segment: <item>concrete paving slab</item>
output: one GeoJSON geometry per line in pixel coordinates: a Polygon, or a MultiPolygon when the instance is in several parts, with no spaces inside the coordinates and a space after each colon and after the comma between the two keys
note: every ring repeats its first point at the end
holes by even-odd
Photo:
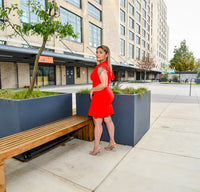
{"type": "Polygon", "coordinates": [[[165,110],[165,112],[160,115],[163,117],[176,118],[185,119],[196,120],[200,120],[200,108],[198,104],[189,104],[175,103],[171,103],[169,107],[165,110]]]}
{"type": "Polygon", "coordinates": [[[20,163],[13,159],[10,159],[6,164],[6,180],[7,192],[60,192],[64,192],[68,191],[73,192],[90,192],[87,189],[69,181],[56,175],[55,174],[42,169],[40,169],[34,166],[29,163],[20,163]]]}
{"type": "Polygon", "coordinates": [[[153,126],[151,126],[153,130],[154,129],[162,129],[172,131],[188,132],[199,133],[200,135],[200,120],[198,120],[182,119],[176,118],[160,117],[158,121],[154,122],[153,126]]]}
{"type": "Polygon", "coordinates": [[[200,190],[200,159],[190,158],[167,154],[133,148],[127,155],[124,159],[109,176],[97,189],[96,192],[122,192],[120,191],[131,192],[135,191],[138,192],[186,192],[196,192],[200,190]]]}
{"type": "MultiPolygon", "coordinates": [[[[119,145],[118,144],[117,151],[107,151],[103,149],[101,155],[93,156],[89,155],[89,151],[93,149],[93,142],[88,142],[76,139],[74,139],[64,145],[66,146],[55,147],[55,149],[50,151],[31,161],[31,164],[38,169],[41,169],[77,184],[86,188],[92,190],[101,183],[104,179],[115,167],[119,162],[119,161],[133,148],[129,146],[119,145]]],[[[107,146],[108,142],[101,142],[102,147],[107,146]]]]}
{"type": "Polygon", "coordinates": [[[141,148],[155,151],[164,152],[172,154],[187,156],[191,157],[198,158],[200,159],[200,134],[189,132],[181,132],[164,130],[158,129],[160,130],[151,129],[148,134],[148,137],[143,137],[140,141],[135,147],[137,148],[141,148]]]}

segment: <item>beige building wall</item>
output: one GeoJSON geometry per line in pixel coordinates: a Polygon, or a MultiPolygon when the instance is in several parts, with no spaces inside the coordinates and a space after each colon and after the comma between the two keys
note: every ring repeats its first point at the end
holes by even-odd
{"type": "Polygon", "coordinates": [[[66,85],[66,66],[64,65],[56,65],[56,85],[61,85],[59,86],[63,85],[66,85]]]}
{"type": "Polygon", "coordinates": [[[87,68],[85,67],[80,67],[80,78],[77,78],[76,72],[77,68],[76,66],[75,68],[75,72],[74,70],[75,78],[75,84],[86,84],[87,82],[87,68]]]}
{"type": "MultiPolygon", "coordinates": [[[[89,45],[90,34],[89,31],[89,23],[92,23],[102,29],[102,44],[109,45],[111,52],[112,62],[123,63],[135,65],[137,63],[136,56],[136,47],[140,47],[140,59],[142,55],[142,51],[145,51],[145,54],[151,54],[155,56],[157,64],[161,65],[161,63],[168,61],[168,42],[169,30],[166,21],[166,15],[167,9],[163,0],[145,0],[146,4],[145,8],[143,4],[144,0],[139,0],[135,1],[129,0],[125,0],[125,8],[120,4],[120,0],[102,0],[100,5],[96,0],[81,0],[81,9],[64,0],[57,0],[58,5],[82,18],[82,42],[80,43],[73,41],[63,39],[64,44],[58,39],[51,37],[47,43],[46,48],[55,49],[55,52],[69,54],[79,53],[85,56],[83,57],[95,57],[96,48],[89,45]],[[88,1],[102,12],[102,21],[99,21],[88,14],[88,1]],[[164,35],[165,37],[165,46],[166,59],[160,59],[159,55],[159,44],[160,38],[164,35]],[[125,56],[120,55],[120,38],[125,40],[125,56]],[[129,43],[134,44],[134,58],[130,58],[129,51],[129,43]],[[120,21],[120,8],[125,12],[125,22],[120,21]],[[134,19],[134,28],[132,29],[129,25],[129,17],[134,19]],[[125,27],[125,35],[120,34],[120,23],[125,27]],[[129,4],[134,7],[134,15],[131,14],[129,10],[129,4]],[[129,35],[129,31],[134,32],[134,40],[130,40],[129,35]],[[151,27],[147,31],[147,27],[143,26],[142,19],[151,27]],[[136,17],[136,11],[141,15],[141,19],[139,22],[136,17]],[[136,30],[136,24],[140,24],[140,35],[136,30]],[[136,5],[137,1],[141,4],[141,9],[139,10],[136,5]],[[136,34],[140,39],[140,44],[137,44],[136,39],[136,34]],[[142,36],[142,29],[144,29],[146,33],[145,37],[142,36]],[[160,37],[158,28],[162,29],[162,34],[160,37]],[[147,6],[150,6],[150,13],[147,12],[147,6]],[[145,17],[141,11],[146,10],[146,15],[145,17]],[[142,46],[142,40],[145,40],[145,47],[142,46]],[[147,14],[150,18],[150,21],[147,20],[147,14]],[[149,33],[150,39],[146,38],[149,33]],[[162,22],[158,21],[162,18],[162,22]],[[148,50],[147,44],[149,44],[149,48],[148,50]]],[[[22,47],[25,42],[20,36],[9,38],[9,35],[14,32],[8,27],[4,32],[0,30],[0,40],[7,40],[7,45],[10,45],[22,47]]],[[[81,67],[81,77],[76,79],[76,67],[74,67],[74,80],[75,84],[87,83],[91,83],[90,76],[93,68],[81,67]],[[89,77],[86,77],[87,73],[89,77]]],[[[66,65],[56,65],[56,85],[66,85],[66,65]]],[[[29,76],[24,74],[24,72],[29,70],[26,64],[24,64],[25,68],[22,68],[20,63],[18,70],[18,74],[20,74],[19,81],[19,86],[21,87],[25,85],[29,82],[29,76]]],[[[25,39],[33,46],[40,46],[42,42],[42,37],[30,35],[25,39]]],[[[16,75],[12,76],[13,80],[10,82],[5,81],[5,75],[3,75],[4,79],[1,84],[7,83],[9,87],[17,83],[14,81],[16,75]]],[[[136,79],[136,72],[133,79],[128,77],[128,69],[126,68],[126,72],[124,80],[131,80],[136,79]]],[[[4,6],[10,6],[13,2],[8,0],[4,0],[4,6]]],[[[21,18],[13,17],[16,24],[20,24],[21,18]]],[[[20,0],[15,0],[16,3],[20,6],[20,0]]],[[[13,67],[8,68],[13,71],[14,68],[13,64],[9,64],[13,67]]]]}
{"type": "Polygon", "coordinates": [[[18,88],[17,77],[17,68],[16,63],[1,62],[0,65],[1,63],[1,79],[2,89],[13,88],[18,88]]]}
{"type": "Polygon", "coordinates": [[[162,66],[164,66],[169,65],[168,60],[169,39],[169,28],[167,24],[167,7],[164,1],[165,0],[153,0],[153,43],[152,50],[154,57],[155,60],[159,70],[162,70],[162,66]]]}
{"type": "Polygon", "coordinates": [[[30,75],[29,64],[27,63],[17,63],[18,75],[18,85],[19,83],[18,87],[21,88],[23,88],[25,86],[29,86],[30,84],[30,75]]]}

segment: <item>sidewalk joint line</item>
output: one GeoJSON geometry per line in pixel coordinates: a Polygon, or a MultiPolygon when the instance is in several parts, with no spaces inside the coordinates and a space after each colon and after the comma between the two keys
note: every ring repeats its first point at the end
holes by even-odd
{"type": "Polygon", "coordinates": [[[160,153],[171,155],[177,156],[180,157],[184,157],[194,159],[200,160],[200,158],[191,156],[184,155],[173,153],[166,152],[154,150],[152,149],[147,149],[140,147],[134,147],[137,149],[142,150],[155,152],[160,153]]]}
{"type": "Polygon", "coordinates": [[[50,175],[54,176],[62,180],[64,180],[72,184],[76,187],[76,186],[79,187],[83,188],[87,190],[88,190],[88,192],[93,190],[86,187],[75,182],[63,177],[56,174],[44,168],[40,167],[39,168],[36,164],[32,163],[32,165],[36,167],[38,169],[45,172],[50,175]]]}
{"type": "Polygon", "coordinates": [[[110,175],[118,166],[130,152],[133,148],[133,147],[129,149],[126,153],[121,159],[113,168],[104,178],[92,191],[93,192],[95,192],[100,186],[110,175]]]}

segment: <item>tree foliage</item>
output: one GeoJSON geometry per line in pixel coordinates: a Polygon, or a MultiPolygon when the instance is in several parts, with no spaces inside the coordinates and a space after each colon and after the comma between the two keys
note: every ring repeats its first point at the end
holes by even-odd
{"type": "Polygon", "coordinates": [[[170,61],[170,68],[176,71],[191,71],[195,70],[195,57],[194,57],[192,52],[190,52],[186,44],[186,42],[184,39],[180,44],[180,48],[175,47],[174,50],[174,56],[170,61]]]}
{"type": "MultiPolygon", "coordinates": [[[[20,35],[25,41],[24,35],[28,36],[31,35],[38,35],[42,37],[42,43],[37,55],[36,56],[35,60],[33,73],[30,87],[29,88],[29,93],[31,93],[33,89],[36,76],[37,69],[39,58],[45,48],[46,43],[49,38],[50,37],[54,36],[57,38],[63,39],[64,37],[69,36],[75,37],[76,39],[78,34],[75,34],[72,27],[69,23],[62,24],[60,20],[59,21],[60,12],[59,14],[59,9],[56,2],[55,1],[47,0],[45,10],[38,1],[39,0],[28,0],[28,4],[31,8],[32,12],[36,14],[39,18],[40,22],[36,23],[33,22],[29,23],[15,24],[15,17],[17,16],[21,18],[23,11],[18,8],[18,4],[12,4],[11,7],[4,7],[0,8],[0,16],[1,20],[0,25],[0,29],[4,30],[8,27],[11,27],[14,31],[15,32],[11,35],[20,35]]],[[[27,44],[29,43],[26,40],[27,44]]]]}

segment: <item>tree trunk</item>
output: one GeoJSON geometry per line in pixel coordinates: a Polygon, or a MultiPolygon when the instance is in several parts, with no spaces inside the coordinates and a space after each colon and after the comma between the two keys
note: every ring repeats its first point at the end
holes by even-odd
{"type": "Polygon", "coordinates": [[[31,94],[33,90],[35,81],[36,79],[37,70],[39,58],[40,57],[42,53],[45,48],[45,47],[47,40],[42,39],[44,40],[43,41],[42,45],[39,50],[37,55],[36,56],[34,64],[34,70],[33,71],[31,83],[29,88],[28,93],[31,94]]]}

